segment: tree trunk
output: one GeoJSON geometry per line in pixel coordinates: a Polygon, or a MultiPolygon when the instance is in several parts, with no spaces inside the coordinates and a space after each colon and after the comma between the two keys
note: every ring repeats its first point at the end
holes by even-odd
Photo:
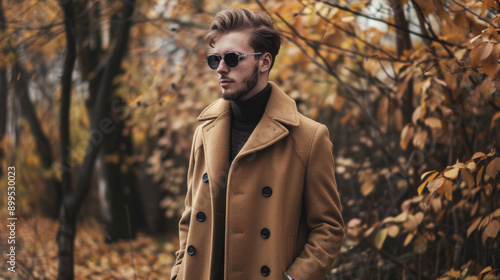
{"type": "MultiPolygon", "coordinates": [[[[113,89],[113,80],[120,70],[120,66],[126,50],[130,29],[132,23],[130,19],[134,10],[135,0],[124,2],[123,9],[119,12],[121,16],[117,40],[112,51],[111,55],[104,68],[90,122],[91,126],[91,134],[87,146],[87,152],[77,177],[76,186],[74,190],[68,190],[64,189],[64,196],[60,214],[60,225],[57,237],[59,249],[59,264],[58,279],[74,279],[73,260],[76,217],[84,199],[91,189],[91,177],[95,162],[102,144],[106,141],[110,133],[116,129],[110,119],[106,117],[107,113],[110,109],[109,102],[113,89]]],[[[65,17],[72,16],[71,9],[71,0],[61,0],[61,4],[65,12],[65,17]],[[69,1],[65,3],[62,1],[69,1]]],[[[67,25],[66,33],[71,32],[71,26],[68,27],[68,21],[64,21],[67,25]]]]}
{"type": "MultiPolygon", "coordinates": [[[[23,116],[26,118],[29,124],[31,132],[36,142],[36,146],[44,169],[48,170],[52,168],[53,159],[51,146],[49,141],[42,129],[31,101],[29,97],[27,76],[25,71],[17,62],[13,68],[12,77],[12,81],[14,85],[15,91],[20,103],[23,116]]],[[[46,206],[45,211],[48,216],[54,218],[58,217],[62,195],[61,185],[57,178],[53,177],[46,181],[46,206]]]]}

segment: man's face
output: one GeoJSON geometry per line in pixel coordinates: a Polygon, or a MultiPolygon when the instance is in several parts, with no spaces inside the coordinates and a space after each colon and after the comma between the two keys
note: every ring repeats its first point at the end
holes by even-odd
{"type": "MultiPolygon", "coordinates": [[[[255,87],[259,80],[259,60],[254,56],[248,56],[240,59],[238,64],[235,68],[230,68],[225,64],[224,60],[221,61],[217,69],[218,77],[218,81],[221,88],[221,97],[227,100],[245,100],[254,95],[255,87]]],[[[248,54],[256,52],[249,44],[249,34],[245,32],[231,32],[226,34],[219,36],[215,42],[214,47],[214,53],[222,56],[227,53],[232,52],[237,52],[241,54],[248,54]]]]}

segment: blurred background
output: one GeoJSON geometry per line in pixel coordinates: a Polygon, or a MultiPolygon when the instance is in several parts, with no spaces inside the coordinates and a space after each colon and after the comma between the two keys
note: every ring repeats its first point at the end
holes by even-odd
{"type": "MultiPolygon", "coordinates": [[[[203,59],[211,51],[202,39],[214,15],[222,9],[236,7],[267,11],[287,37],[269,77],[297,102],[300,112],[328,126],[334,147],[336,174],[346,227],[346,237],[339,256],[327,279],[498,279],[500,262],[500,205],[499,148],[500,132],[499,3],[494,0],[331,0],[327,1],[101,0],[0,0],[0,187],[0,219],[8,221],[8,167],[15,167],[16,273],[12,273],[2,266],[1,276],[8,279],[168,279],[178,245],[177,224],[183,208],[189,152],[198,114],[219,96],[216,72],[209,70],[203,59]]],[[[2,225],[0,239],[3,263],[7,261],[9,229],[2,225]]]]}

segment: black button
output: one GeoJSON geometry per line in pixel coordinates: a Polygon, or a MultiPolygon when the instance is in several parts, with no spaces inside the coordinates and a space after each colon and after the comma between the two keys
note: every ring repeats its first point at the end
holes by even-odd
{"type": "Polygon", "coordinates": [[[202,181],[205,183],[207,183],[209,179],[208,176],[207,172],[206,174],[205,172],[202,177],[202,181]]]}
{"type": "Polygon", "coordinates": [[[261,231],[261,235],[263,239],[268,239],[270,236],[270,230],[266,228],[263,228],[261,231]]]}
{"type": "Polygon", "coordinates": [[[197,220],[200,222],[201,222],[205,221],[206,217],[206,215],[202,212],[198,212],[196,215],[197,220]]]}
{"type": "Polygon", "coordinates": [[[261,269],[261,274],[266,277],[270,275],[270,268],[266,266],[262,266],[261,269]]]}
{"type": "Polygon", "coordinates": [[[188,254],[192,256],[193,255],[196,253],[196,248],[193,246],[189,246],[187,250],[188,254]]]}
{"type": "Polygon", "coordinates": [[[266,197],[270,197],[272,194],[272,189],[268,186],[264,187],[262,190],[262,194],[266,197]]]}

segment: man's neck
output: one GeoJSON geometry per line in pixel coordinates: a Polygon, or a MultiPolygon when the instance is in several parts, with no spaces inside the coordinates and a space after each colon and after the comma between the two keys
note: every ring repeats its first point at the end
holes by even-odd
{"type": "Polygon", "coordinates": [[[231,101],[231,105],[232,113],[234,120],[244,122],[258,122],[262,116],[265,110],[272,88],[270,84],[266,84],[260,91],[255,94],[250,98],[243,101],[239,100],[231,101]]]}
{"type": "Polygon", "coordinates": [[[245,101],[250,99],[263,90],[268,84],[268,80],[266,79],[260,79],[256,86],[253,88],[247,93],[241,96],[238,100],[239,101],[245,101]]]}

